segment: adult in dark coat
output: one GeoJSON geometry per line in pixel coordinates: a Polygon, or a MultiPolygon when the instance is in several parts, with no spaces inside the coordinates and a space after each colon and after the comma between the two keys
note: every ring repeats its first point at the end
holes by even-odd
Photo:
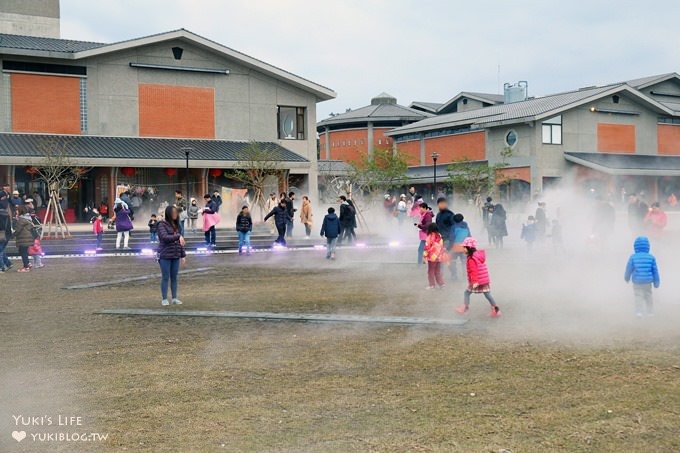
{"type": "Polygon", "coordinates": [[[172,304],[177,305],[183,304],[178,298],[178,275],[180,264],[184,264],[186,259],[185,247],[185,241],[180,232],[179,215],[177,208],[173,206],[169,206],[165,208],[164,219],[157,223],[159,244],[158,251],[159,263],[162,275],[161,284],[162,305],[166,306],[170,304],[167,297],[169,283],[170,285],[172,300],[172,304]]]}
{"type": "Polygon", "coordinates": [[[495,205],[490,210],[491,217],[489,223],[489,228],[493,241],[497,248],[503,248],[503,238],[509,235],[506,224],[507,216],[506,212],[501,203],[495,205]]]}
{"type": "Polygon", "coordinates": [[[546,202],[539,202],[535,214],[535,221],[537,237],[538,240],[541,240],[545,238],[547,230],[547,225],[546,202]]]}
{"type": "Polygon", "coordinates": [[[603,248],[606,248],[606,243],[614,231],[616,216],[615,208],[606,200],[602,198],[599,198],[593,216],[593,233],[603,248]]]}
{"type": "Polygon", "coordinates": [[[647,215],[649,208],[647,204],[639,198],[637,194],[630,194],[628,208],[628,221],[631,232],[635,235],[643,234],[645,229],[644,220],[647,215]]]}
{"type": "Polygon", "coordinates": [[[447,249],[450,249],[452,244],[450,240],[454,223],[454,214],[448,207],[448,202],[446,198],[440,197],[437,201],[438,213],[436,214],[435,221],[447,249]]]}
{"type": "Polygon", "coordinates": [[[326,237],[327,241],[327,252],[326,259],[335,259],[336,246],[338,238],[341,233],[341,228],[339,219],[335,213],[335,209],[331,206],[328,210],[328,214],[324,218],[320,234],[326,237]]]}
{"type": "Polygon", "coordinates": [[[356,235],[354,231],[356,224],[356,211],[353,203],[344,196],[340,196],[341,205],[340,206],[340,214],[339,219],[342,231],[338,242],[342,243],[346,238],[349,244],[352,244],[352,239],[356,240],[356,235]]]}
{"type": "Polygon", "coordinates": [[[5,231],[4,240],[0,239],[0,270],[4,271],[9,270],[13,265],[6,255],[5,249],[12,237],[12,221],[11,217],[12,213],[10,207],[10,188],[9,184],[3,184],[2,190],[0,190],[0,231],[5,231]]]}
{"type": "Polygon", "coordinates": [[[287,208],[285,199],[281,199],[278,206],[274,207],[264,218],[265,223],[269,218],[273,217],[278,234],[278,236],[275,243],[284,246],[286,245],[286,241],[285,237],[286,233],[286,228],[290,219],[291,222],[292,219],[287,208]]]}

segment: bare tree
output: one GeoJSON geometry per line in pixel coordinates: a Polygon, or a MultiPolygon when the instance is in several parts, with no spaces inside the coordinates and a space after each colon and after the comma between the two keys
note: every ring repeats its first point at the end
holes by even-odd
{"type": "Polygon", "coordinates": [[[483,199],[493,193],[497,185],[501,183],[500,178],[505,178],[501,170],[508,166],[507,159],[512,156],[512,150],[506,147],[500,154],[501,159],[498,163],[491,165],[485,161],[473,161],[466,157],[454,162],[448,166],[448,184],[455,190],[461,192],[466,199],[472,201],[475,206],[481,207],[483,199]]]}
{"type": "Polygon", "coordinates": [[[72,190],[90,169],[75,164],[71,156],[73,154],[70,150],[71,143],[67,140],[53,139],[46,139],[38,143],[39,156],[32,164],[37,177],[45,183],[49,191],[49,199],[42,232],[42,238],[50,238],[54,226],[54,238],[60,237],[64,239],[71,236],[68,227],[60,201],[60,194],[62,190],[72,190]]]}
{"type": "Polygon", "coordinates": [[[268,145],[264,146],[256,142],[252,142],[246,147],[237,153],[237,159],[239,168],[226,172],[231,178],[244,184],[248,190],[253,191],[253,198],[252,203],[259,207],[261,220],[264,218],[267,198],[265,193],[267,181],[273,176],[279,178],[286,175],[286,170],[282,167],[283,157],[278,148],[268,145]]]}

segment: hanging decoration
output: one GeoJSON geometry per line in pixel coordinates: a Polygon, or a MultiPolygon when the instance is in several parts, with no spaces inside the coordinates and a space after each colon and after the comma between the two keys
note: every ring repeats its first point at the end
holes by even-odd
{"type": "Polygon", "coordinates": [[[34,166],[26,166],[25,168],[25,172],[29,175],[33,176],[37,174],[38,173],[38,169],[34,166]]]}
{"type": "Polygon", "coordinates": [[[167,177],[173,177],[177,175],[177,169],[175,168],[166,168],[164,171],[167,177]]]}
{"type": "Polygon", "coordinates": [[[216,178],[222,175],[223,174],[223,170],[221,169],[210,169],[209,172],[210,177],[216,178]]]}
{"type": "Polygon", "coordinates": [[[127,177],[130,177],[135,175],[135,168],[131,167],[122,167],[120,171],[121,173],[122,174],[127,177]]]}

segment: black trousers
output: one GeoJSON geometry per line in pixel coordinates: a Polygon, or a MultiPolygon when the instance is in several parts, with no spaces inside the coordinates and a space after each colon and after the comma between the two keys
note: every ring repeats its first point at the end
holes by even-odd
{"type": "Polygon", "coordinates": [[[275,242],[276,243],[285,246],[286,244],[285,236],[286,234],[286,225],[281,225],[277,224],[276,227],[278,234],[278,236],[275,242]]]}

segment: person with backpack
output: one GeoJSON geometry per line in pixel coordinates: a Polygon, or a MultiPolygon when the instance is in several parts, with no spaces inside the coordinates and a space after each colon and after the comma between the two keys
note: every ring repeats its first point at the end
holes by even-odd
{"type": "Polygon", "coordinates": [[[452,227],[452,250],[453,254],[451,264],[451,273],[452,279],[456,280],[458,278],[457,263],[460,260],[463,271],[466,269],[466,256],[463,244],[467,238],[472,236],[470,229],[462,213],[454,214],[454,223],[452,227]]]}

